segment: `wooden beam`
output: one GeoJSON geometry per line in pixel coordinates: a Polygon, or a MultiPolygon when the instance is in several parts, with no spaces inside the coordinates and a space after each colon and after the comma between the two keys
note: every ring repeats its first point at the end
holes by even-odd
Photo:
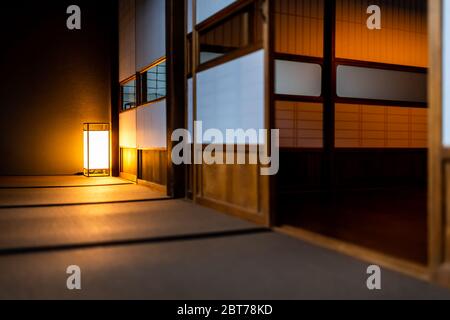
{"type": "Polygon", "coordinates": [[[120,173],[120,161],[119,138],[119,123],[120,97],[120,87],[118,79],[119,79],[119,25],[118,4],[116,0],[110,5],[115,9],[112,9],[113,14],[111,17],[111,29],[112,29],[110,42],[111,50],[111,110],[111,128],[110,126],[111,134],[111,176],[118,177],[120,173]]]}
{"type": "MultiPolygon", "coordinates": [[[[275,0],[268,0],[268,22],[266,26],[265,43],[265,47],[267,60],[266,65],[267,70],[266,75],[266,94],[267,98],[266,105],[266,113],[268,129],[277,129],[276,124],[276,113],[275,106],[277,98],[275,90],[275,60],[277,56],[275,52],[276,43],[275,8],[275,0]]],[[[278,196],[278,175],[269,177],[268,202],[269,200],[268,209],[269,207],[268,220],[267,225],[271,227],[278,226],[281,222],[281,216],[277,209],[279,200],[278,196]]]]}
{"type": "Polygon", "coordinates": [[[443,201],[443,175],[442,156],[441,152],[442,148],[442,94],[441,90],[442,68],[441,18],[442,12],[442,4],[441,0],[428,0],[428,13],[429,57],[430,65],[428,86],[429,102],[429,120],[428,124],[429,138],[429,185],[428,208],[429,248],[429,266],[432,272],[436,272],[439,267],[444,261],[444,236],[443,232],[444,226],[443,216],[444,212],[443,201]]]}
{"type": "Polygon", "coordinates": [[[328,0],[324,2],[324,41],[323,45],[324,49],[322,83],[322,93],[324,101],[323,111],[323,140],[325,157],[324,174],[325,181],[324,181],[326,189],[332,190],[334,186],[334,161],[335,139],[335,108],[336,86],[335,52],[336,30],[336,0],[328,0]]]}
{"type": "Polygon", "coordinates": [[[180,128],[185,128],[185,108],[187,99],[186,88],[185,66],[186,42],[186,4],[180,6],[180,2],[175,0],[166,0],[166,48],[167,92],[167,119],[168,171],[167,191],[169,196],[175,198],[183,198],[186,196],[185,173],[185,165],[174,165],[171,156],[172,151],[176,143],[172,143],[171,136],[173,131],[180,128]]]}

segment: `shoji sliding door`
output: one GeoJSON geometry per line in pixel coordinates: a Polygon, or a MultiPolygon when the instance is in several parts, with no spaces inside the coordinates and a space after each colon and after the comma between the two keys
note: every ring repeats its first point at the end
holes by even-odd
{"type": "Polygon", "coordinates": [[[428,114],[427,105],[427,71],[428,63],[427,40],[427,4],[425,0],[379,0],[374,3],[364,0],[311,1],[307,0],[274,0],[274,59],[275,77],[274,96],[275,128],[281,129],[281,161],[277,192],[281,194],[279,204],[289,200],[294,202],[292,194],[302,195],[346,188],[384,187],[413,185],[425,191],[427,178],[428,114]],[[368,7],[375,4],[380,11],[380,29],[372,28],[367,23],[373,13],[368,7]]]}
{"type": "MultiPolygon", "coordinates": [[[[193,129],[193,121],[201,121],[203,132],[209,129],[219,130],[225,137],[227,129],[259,130],[268,128],[267,105],[267,76],[265,40],[267,29],[263,18],[266,1],[219,1],[196,0],[187,2],[190,14],[188,25],[188,38],[191,60],[188,64],[192,66],[188,71],[188,128],[193,129]],[[192,25],[195,25],[193,34],[190,33],[192,25]]],[[[268,224],[269,179],[260,175],[260,164],[201,164],[195,166],[194,175],[194,199],[199,203],[209,206],[264,224],[268,224]]],[[[216,157],[226,158],[227,143],[207,140],[202,140],[203,148],[212,142],[223,144],[223,152],[215,153],[216,157]]],[[[244,145],[246,158],[252,152],[250,146],[255,144],[259,145],[260,141],[250,139],[244,142],[237,142],[244,145]]],[[[232,153],[235,158],[240,151],[236,149],[232,153]]]]}
{"type": "MultiPolygon", "coordinates": [[[[274,2],[273,12],[274,22],[273,30],[275,82],[274,87],[274,106],[275,128],[280,129],[280,170],[278,178],[277,193],[296,191],[317,189],[320,185],[322,179],[323,149],[323,125],[324,114],[323,97],[324,93],[322,87],[323,77],[324,37],[324,0],[313,1],[307,0],[281,0],[274,2]]],[[[284,201],[281,195],[280,202],[284,201]]]]}
{"type": "Polygon", "coordinates": [[[427,71],[428,65],[427,0],[380,0],[372,2],[365,0],[273,0],[273,55],[274,79],[273,94],[274,127],[280,129],[281,159],[276,191],[279,205],[289,203],[293,206],[312,196],[349,188],[381,187],[413,185],[425,190],[426,186],[428,131],[427,71]],[[380,25],[381,29],[373,28],[367,23],[374,11],[368,10],[371,5],[376,5],[381,12],[380,25]]]}
{"type": "MultiPolygon", "coordinates": [[[[342,98],[367,99],[373,103],[358,104],[358,115],[363,118],[363,122],[354,126],[355,130],[352,134],[341,126],[340,121],[337,127],[337,144],[342,147],[349,146],[369,147],[373,146],[394,148],[408,147],[427,148],[426,121],[427,112],[426,69],[428,65],[427,52],[427,21],[426,1],[421,0],[401,1],[377,1],[381,11],[381,30],[370,30],[364,22],[367,18],[367,1],[359,0],[337,0],[336,42],[337,74],[337,95],[342,98]],[[373,105],[377,100],[380,107],[372,109],[369,105],[373,105]],[[376,114],[383,114],[385,118],[378,121],[376,114]],[[365,121],[373,124],[364,126],[365,121]]],[[[338,120],[343,121],[351,121],[352,116],[346,117],[346,106],[340,104],[337,108],[338,120]]]]}
{"type": "Polygon", "coordinates": [[[364,0],[336,0],[335,57],[336,87],[335,113],[336,181],[339,185],[351,186],[379,184],[389,186],[413,183],[422,185],[426,182],[427,135],[427,69],[428,65],[427,4],[424,0],[403,1],[399,0],[380,0],[375,2],[380,11],[379,29],[367,27],[367,21],[372,13],[368,12],[369,3],[364,0]],[[403,162],[400,170],[393,164],[403,162]],[[370,180],[366,168],[371,168],[370,180]]]}

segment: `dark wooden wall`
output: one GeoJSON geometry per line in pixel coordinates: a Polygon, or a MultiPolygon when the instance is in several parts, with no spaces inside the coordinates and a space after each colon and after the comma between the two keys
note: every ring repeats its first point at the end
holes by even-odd
{"type": "MultiPolygon", "coordinates": [[[[335,174],[334,179],[335,187],[342,188],[359,188],[412,186],[425,187],[427,180],[427,150],[423,149],[340,149],[335,152],[335,174]]],[[[278,178],[279,191],[321,191],[324,183],[324,153],[320,150],[314,150],[299,152],[295,150],[282,150],[280,156],[280,170],[278,178]]]]}
{"type": "Polygon", "coordinates": [[[164,186],[167,185],[167,150],[139,150],[138,173],[138,178],[143,180],[149,182],[164,186]]]}
{"type": "Polygon", "coordinates": [[[117,78],[114,74],[115,57],[117,53],[116,42],[117,31],[116,24],[117,1],[99,0],[60,1],[42,0],[3,3],[0,12],[0,38],[2,42],[0,53],[0,68],[1,72],[0,89],[0,149],[2,155],[0,159],[0,175],[42,175],[73,174],[83,171],[83,122],[110,122],[112,77],[117,78]],[[81,7],[82,29],[77,31],[68,30],[66,26],[66,8],[75,3],[81,7]]]}

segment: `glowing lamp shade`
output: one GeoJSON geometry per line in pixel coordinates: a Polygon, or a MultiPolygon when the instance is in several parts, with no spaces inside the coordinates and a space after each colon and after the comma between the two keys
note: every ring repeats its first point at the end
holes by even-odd
{"type": "Polygon", "coordinates": [[[89,123],[85,123],[83,128],[84,138],[84,176],[106,176],[110,175],[110,133],[109,124],[89,123]]]}

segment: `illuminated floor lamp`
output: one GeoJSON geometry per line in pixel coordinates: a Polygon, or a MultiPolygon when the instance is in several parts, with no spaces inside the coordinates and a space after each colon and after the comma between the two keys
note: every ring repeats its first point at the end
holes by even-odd
{"type": "Polygon", "coordinates": [[[103,123],[86,123],[83,125],[84,141],[84,175],[88,177],[95,176],[110,176],[110,125],[103,123]]]}

